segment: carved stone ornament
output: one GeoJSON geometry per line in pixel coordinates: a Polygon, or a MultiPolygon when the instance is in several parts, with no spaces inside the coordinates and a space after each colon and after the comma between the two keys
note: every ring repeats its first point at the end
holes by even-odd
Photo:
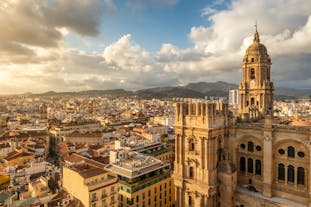
{"type": "Polygon", "coordinates": [[[264,142],[265,141],[271,141],[272,139],[272,137],[267,135],[263,135],[264,142]]]}

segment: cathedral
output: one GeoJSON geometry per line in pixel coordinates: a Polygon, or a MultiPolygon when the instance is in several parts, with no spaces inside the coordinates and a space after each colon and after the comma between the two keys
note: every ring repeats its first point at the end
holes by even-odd
{"type": "Polygon", "coordinates": [[[260,41],[259,34],[256,29],[252,43],[248,48],[242,62],[242,79],[239,85],[239,105],[238,110],[234,112],[229,109],[227,103],[203,100],[189,99],[176,99],[175,108],[175,157],[173,178],[175,186],[176,206],[181,207],[279,207],[291,206],[295,207],[306,206],[311,207],[311,173],[310,158],[311,131],[310,127],[284,125],[279,122],[277,118],[273,117],[273,84],[270,79],[271,60],[265,47],[260,41]]]}

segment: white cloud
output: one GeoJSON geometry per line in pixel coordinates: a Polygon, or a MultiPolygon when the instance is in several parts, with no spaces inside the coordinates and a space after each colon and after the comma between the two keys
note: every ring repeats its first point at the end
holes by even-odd
{"type": "MultiPolygon", "coordinates": [[[[12,18],[13,23],[18,25],[17,29],[23,36],[12,36],[6,32],[0,33],[0,49],[0,71],[1,79],[0,86],[8,93],[30,91],[46,91],[50,90],[65,91],[74,91],[88,89],[106,89],[117,88],[138,89],[148,87],[176,85],[183,85],[190,82],[223,80],[237,83],[241,77],[241,62],[245,51],[251,42],[254,30],[253,26],[257,18],[261,42],[265,44],[272,59],[272,77],[276,84],[285,85],[290,83],[292,87],[310,87],[311,39],[311,1],[295,0],[260,0],[256,1],[236,0],[227,9],[210,14],[206,17],[211,22],[211,26],[193,26],[189,32],[188,38],[193,42],[193,47],[182,49],[172,44],[168,43],[161,46],[160,50],[153,53],[148,51],[133,41],[130,34],[125,35],[115,42],[102,47],[102,51],[85,51],[81,49],[69,48],[62,38],[69,32],[74,32],[81,35],[97,35],[97,22],[90,32],[85,32],[88,27],[80,26],[70,17],[66,23],[62,23],[61,18],[52,24],[45,33],[40,26],[30,29],[22,27],[24,21],[34,17],[34,25],[41,25],[42,23],[37,13],[31,13],[30,17],[21,13],[16,19],[12,18]],[[39,33],[34,37],[28,35],[34,31],[39,33]]],[[[11,28],[9,24],[4,21],[7,14],[0,14],[0,23],[5,27],[11,28]]],[[[29,11],[26,3],[20,11],[29,11]]],[[[92,22],[96,16],[85,22],[92,22]]],[[[65,1],[57,0],[59,4],[65,1]]],[[[105,2],[114,2],[106,0],[105,2]]]]}

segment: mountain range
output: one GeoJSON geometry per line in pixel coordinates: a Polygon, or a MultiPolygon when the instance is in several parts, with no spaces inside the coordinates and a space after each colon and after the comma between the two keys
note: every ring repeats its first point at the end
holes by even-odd
{"type": "MultiPolygon", "coordinates": [[[[136,96],[147,99],[158,98],[171,98],[175,97],[192,98],[203,98],[207,96],[227,97],[229,89],[234,89],[238,88],[238,84],[229,83],[221,81],[215,82],[204,82],[190,83],[184,86],[160,87],[151,88],[134,91],[125,90],[123,89],[101,90],[91,90],[75,92],[58,92],[50,91],[45,93],[37,94],[28,93],[24,95],[39,96],[53,96],[57,95],[61,96],[88,95],[99,95],[122,96],[136,96]]],[[[276,88],[274,94],[275,92],[275,99],[278,100],[290,99],[305,98],[311,98],[311,89],[303,89],[281,88],[276,88]]]]}

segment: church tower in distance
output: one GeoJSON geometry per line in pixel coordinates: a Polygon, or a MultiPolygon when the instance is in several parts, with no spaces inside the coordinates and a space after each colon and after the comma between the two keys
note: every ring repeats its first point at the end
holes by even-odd
{"type": "Polygon", "coordinates": [[[243,59],[242,66],[242,80],[239,86],[239,113],[242,119],[256,119],[262,117],[266,115],[272,114],[273,106],[273,84],[270,80],[270,76],[271,60],[264,45],[260,43],[259,34],[257,30],[257,24],[256,29],[254,36],[253,43],[249,46],[243,59]]]}

